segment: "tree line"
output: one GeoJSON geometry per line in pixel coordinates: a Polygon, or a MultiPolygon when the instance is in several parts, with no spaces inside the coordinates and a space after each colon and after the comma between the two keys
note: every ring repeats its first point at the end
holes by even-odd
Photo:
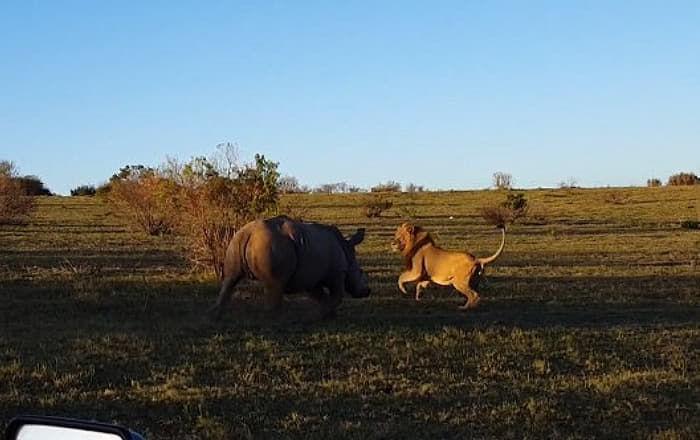
{"type": "MultiPolygon", "coordinates": [[[[127,165],[121,168],[100,186],[82,185],[73,189],[70,195],[101,196],[123,213],[133,226],[150,235],[179,234],[185,237],[187,245],[186,256],[195,265],[211,268],[220,278],[223,272],[223,263],[227,245],[235,232],[244,224],[255,218],[279,214],[279,194],[302,193],[324,193],[329,194],[367,192],[378,193],[365,203],[367,217],[375,217],[392,206],[392,201],[383,197],[384,193],[425,191],[424,187],[412,184],[404,186],[392,180],[364,189],[342,182],[321,185],[312,189],[299,184],[295,177],[279,175],[277,163],[257,153],[251,163],[241,163],[235,144],[226,143],[218,145],[216,152],[209,157],[195,157],[186,162],[168,157],[161,166],[127,165]]],[[[14,163],[0,159],[0,224],[27,224],[35,206],[36,197],[52,195],[37,176],[20,175],[14,163]]],[[[527,213],[527,203],[522,194],[509,195],[507,200],[499,205],[481,211],[487,221],[496,224],[515,221],[527,213]]],[[[700,184],[700,179],[693,173],[678,173],[669,177],[668,186],[700,184]]],[[[494,174],[494,187],[511,189],[513,181],[510,174],[499,172],[494,174]]],[[[649,179],[648,186],[660,186],[658,179],[649,179]]]]}

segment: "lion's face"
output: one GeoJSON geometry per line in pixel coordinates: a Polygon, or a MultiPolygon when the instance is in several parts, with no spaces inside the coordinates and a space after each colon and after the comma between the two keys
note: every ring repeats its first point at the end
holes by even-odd
{"type": "Polygon", "coordinates": [[[391,244],[392,250],[395,252],[406,253],[410,251],[416,243],[416,237],[417,233],[421,228],[409,223],[404,223],[397,228],[394,238],[391,244]]]}

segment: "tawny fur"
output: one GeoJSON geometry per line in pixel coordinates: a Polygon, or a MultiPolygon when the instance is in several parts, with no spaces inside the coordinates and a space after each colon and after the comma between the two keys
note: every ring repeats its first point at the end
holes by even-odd
{"type": "Polygon", "coordinates": [[[480,300],[479,294],[476,290],[486,265],[491,263],[499,257],[503,251],[505,243],[505,229],[500,227],[502,234],[502,242],[495,254],[486,258],[477,258],[467,252],[448,251],[437,246],[431,235],[420,226],[409,223],[404,223],[397,228],[391,247],[403,255],[405,268],[398,278],[398,286],[402,293],[407,294],[405,283],[417,282],[415,300],[420,301],[423,290],[433,283],[445,286],[452,285],[466,300],[460,309],[475,308],[480,300]]]}

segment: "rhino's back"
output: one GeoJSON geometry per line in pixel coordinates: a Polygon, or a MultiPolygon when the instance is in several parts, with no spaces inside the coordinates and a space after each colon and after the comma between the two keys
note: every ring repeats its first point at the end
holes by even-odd
{"type": "Polygon", "coordinates": [[[280,231],[279,224],[261,220],[257,220],[246,225],[240,232],[245,243],[242,243],[242,255],[244,259],[244,264],[253,277],[267,283],[285,286],[297,269],[297,255],[292,240],[280,231]]]}
{"type": "Polygon", "coordinates": [[[239,264],[248,275],[266,284],[279,286],[290,292],[306,290],[325,284],[336,274],[343,271],[347,265],[342,248],[338,240],[339,232],[335,228],[321,224],[298,222],[282,216],[264,220],[257,220],[248,223],[237,233],[229,248],[227,258],[234,264],[239,264]]]}
{"type": "Polygon", "coordinates": [[[340,241],[342,237],[335,227],[320,224],[293,222],[293,225],[287,225],[294,233],[292,238],[298,258],[297,269],[293,278],[295,285],[306,288],[313,287],[319,284],[325,284],[348,267],[340,241]]]}

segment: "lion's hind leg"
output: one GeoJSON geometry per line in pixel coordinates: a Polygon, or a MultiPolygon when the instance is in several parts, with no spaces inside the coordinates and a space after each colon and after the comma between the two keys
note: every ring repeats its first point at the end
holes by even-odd
{"type": "Polygon", "coordinates": [[[431,282],[431,280],[426,280],[419,282],[416,287],[416,291],[415,298],[416,301],[421,301],[423,293],[423,290],[430,286],[431,282]]]}
{"type": "Polygon", "coordinates": [[[466,298],[466,302],[463,305],[459,307],[460,310],[464,310],[476,307],[480,301],[480,297],[478,293],[470,287],[470,280],[468,279],[463,281],[457,281],[452,285],[466,298]]]}

